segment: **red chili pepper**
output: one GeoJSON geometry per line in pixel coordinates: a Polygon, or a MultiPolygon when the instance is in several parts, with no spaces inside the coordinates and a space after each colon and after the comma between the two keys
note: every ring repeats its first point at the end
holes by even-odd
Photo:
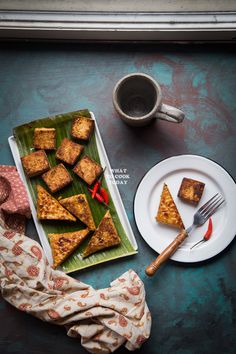
{"type": "Polygon", "coordinates": [[[100,182],[98,181],[97,181],[94,186],[92,192],[92,198],[93,200],[100,186],[100,182]]]}
{"type": "Polygon", "coordinates": [[[96,192],[95,197],[100,203],[103,203],[104,202],[104,198],[98,193],[97,194],[96,192]]]}
{"type": "MultiPolygon", "coordinates": [[[[104,203],[104,198],[101,196],[103,195],[101,195],[97,192],[95,193],[95,197],[100,203],[104,203]]],[[[93,193],[93,189],[88,188],[88,190],[92,193],[93,193]]]]}
{"type": "Polygon", "coordinates": [[[212,220],[211,218],[209,219],[208,228],[204,236],[204,240],[207,241],[209,240],[212,234],[213,229],[212,220]]]}
{"type": "Polygon", "coordinates": [[[102,180],[104,175],[104,173],[106,169],[106,167],[105,167],[102,172],[101,174],[95,183],[93,189],[92,195],[92,199],[94,199],[96,194],[98,191],[101,185],[102,180]]]}
{"type": "Polygon", "coordinates": [[[199,241],[190,248],[191,249],[195,247],[196,246],[201,243],[209,240],[212,234],[213,228],[212,220],[213,219],[209,218],[208,227],[206,233],[204,235],[203,239],[199,241]]]}
{"type": "Polygon", "coordinates": [[[108,204],[109,204],[109,195],[105,188],[101,187],[103,188],[100,188],[100,193],[103,198],[105,203],[108,204]]]}
{"type": "MultiPolygon", "coordinates": [[[[106,203],[102,195],[97,192],[95,195],[95,198],[101,203],[105,206],[114,211],[114,209],[106,203]]],[[[93,191],[93,189],[89,188],[88,189],[91,194],[93,191]]]]}

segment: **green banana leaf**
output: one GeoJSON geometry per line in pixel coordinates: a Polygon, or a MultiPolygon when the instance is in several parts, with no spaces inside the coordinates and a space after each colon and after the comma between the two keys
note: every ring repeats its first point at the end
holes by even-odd
{"type": "MultiPolygon", "coordinates": [[[[110,195],[109,201],[110,211],[116,228],[121,239],[121,243],[119,246],[101,251],[86,258],[82,259],[81,255],[90,238],[89,236],[62,265],[61,269],[67,273],[121,257],[137,253],[130,241],[120,221],[116,208],[110,195]]],[[[26,124],[14,128],[13,132],[18,148],[21,157],[26,155],[34,151],[33,146],[33,141],[34,129],[37,127],[56,128],[57,136],[57,146],[59,146],[64,137],[72,138],[70,134],[72,121],[76,116],[84,116],[92,118],[88,110],[80,110],[36,120],[26,124]]],[[[73,183],[53,195],[56,198],[63,198],[77,194],[84,193],[87,197],[94,219],[96,226],[97,226],[108,209],[96,200],[91,198],[91,194],[88,190],[87,186],[72,170],[72,166],[66,166],[73,179],[73,183]]],[[[49,233],[59,233],[75,231],[86,227],[79,221],[72,223],[61,221],[40,221],[43,227],[46,238],[49,233]]],[[[95,132],[88,143],[83,142],[84,148],[83,155],[88,155],[100,164],[100,159],[96,141],[95,132]]],[[[40,183],[46,190],[47,188],[40,176],[29,179],[26,177],[29,190],[35,207],[37,200],[36,185],[40,183]]],[[[55,166],[58,162],[55,158],[55,151],[46,151],[51,167],[55,166]]],[[[103,187],[109,191],[108,185],[104,176],[102,183],[103,187]]]]}

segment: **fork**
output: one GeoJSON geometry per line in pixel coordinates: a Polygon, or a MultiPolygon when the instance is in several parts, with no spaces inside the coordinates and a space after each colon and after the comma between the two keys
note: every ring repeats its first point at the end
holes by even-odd
{"type": "Polygon", "coordinates": [[[150,264],[145,271],[148,276],[154,275],[157,270],[161,265],[163,263],[176,251],[183,242],[195,228],[204,224],[217,210],[225,201],[221,195],[218,192],[201,207],[196,212],[193,217],[193,222],[191,226],[186,229],[182,230],[168,247],[153,261],[150,264]]]}

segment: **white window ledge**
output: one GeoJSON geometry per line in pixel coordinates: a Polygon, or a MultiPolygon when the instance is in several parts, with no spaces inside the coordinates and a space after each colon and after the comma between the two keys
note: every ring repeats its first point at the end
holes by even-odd
{"type": "Polygon", "coordinates": [[[117,41],[128,40],[143,41],[141,40],[176,41],[188,41],[192,40],[209,41],[213,40],[220,41],[228,40],[231,41],[236,41],[236,12],[176,12],[150,13],[146,12],[140,13],[128,12],[85,12],[21,11],[0,11],[0,38],[11,39],[51,39],[92,40],[113,40],[117,41]]]}

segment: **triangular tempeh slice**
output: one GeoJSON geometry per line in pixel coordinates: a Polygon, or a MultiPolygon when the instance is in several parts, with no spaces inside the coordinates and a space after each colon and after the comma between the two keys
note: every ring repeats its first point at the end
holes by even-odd
{"type": "Polygon", "coordinates": [[[86,229],[73,232],[64,233],[58,234],[48,234],[52,251],[53,259],[53,268],[55,268],[66,260],[66,259],[82,242],[87,236],[90,231],[87,227],[86,229]]]}
{"type": "Polygon", "coordinates": [[[64,207],[87,226],[88,226],[90,230],[95,230],[96,228],[92,214],[85,194],[79,194],[63,199],[60,200],[60,204],[64,207]]]}
{"type": "Polygon", "coordinates": [[[172,226],[181,229],[185,228],[181,217],[174,201],[167,185],[164,183],[159,206],[158,211],[156,218],[158,222],[172,226]]]}
{"type": "Polygon", "coordinates": [[[61,220],[76,221],[76,218],[65,209],[59,202],[44,189],[41,185],[37,185],[37,215],[38,219],[43,220],[61,220]]]}
{"type": "Polygon", "coordinates": [[[94,253],[107,248],[110,247],[115,246],[120,244],[121,240],[118,234],[111,216],[110,211],[107,211],[89,242],[83,253],[83,257],[86,257],[94,253]]]}

